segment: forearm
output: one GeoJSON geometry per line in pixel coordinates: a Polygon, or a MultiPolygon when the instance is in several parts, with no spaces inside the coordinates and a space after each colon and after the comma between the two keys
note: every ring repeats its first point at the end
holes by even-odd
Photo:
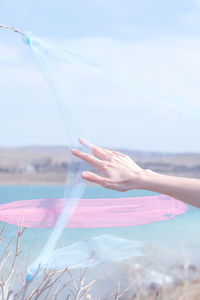
{"type": "Polygon", "coordinates": [[[168,195],[175,198],[180,200],[186,203],[194,206],[200,208],[200,179],[187,178],[170,176],[166,175],[159,174],[149,170],[145,170],[145,174],[144,174],[141,187],[144,189],[155,192],[168,195]]]}

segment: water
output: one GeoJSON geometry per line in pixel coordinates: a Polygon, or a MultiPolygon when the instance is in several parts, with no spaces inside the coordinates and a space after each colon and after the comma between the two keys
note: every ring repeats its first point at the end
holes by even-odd
{"type": "MultiPolygon", "coordinates": [[[[200,223],[200,210],[189,206],[187,211],[184,215],[176,216],[173,220],[157,222],[139,226],[119,228],[109,228],[71,229],[65,229],[62,237],[59,241],[58,246],[68,245],[79,240],[102,234],[109,234],[118,236],[127,239],[140,241],[144,243],[144,253],[148,256],[154,258],[159,264],[165,262],[173,264],[182,263],[187,259],[191,263],[200,265],[200,241],[199,237],[200,223]]],[[[63,197],[64,186],[0,186],[0,204],[6,203],[19,200],[24,200],[42,198],[59,198],[63,197]]],[[[29,258],[30,262],[37,255],[46,241],[51,230],[49,229],[39,229],[27,228],[24,234],[21,243],[22,257],[27,258],[27,253],[31,251],[29,258]]],[[[85,191],[83,198],[113,198],[156,195],[154,193],[141,190],[135,190],[124,193],[109,190],[99,187],[88,186],[85,191]]],[[[2,250],[8,241],[16,232],[17,227],[7,223],[3,241],[0,246],[2,250]]]]}

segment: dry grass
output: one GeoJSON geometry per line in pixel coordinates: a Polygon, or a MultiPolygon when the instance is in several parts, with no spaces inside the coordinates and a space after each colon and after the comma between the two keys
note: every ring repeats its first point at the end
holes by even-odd
{"type": "MultiPolygon", "coordinates": [[[[0,300],[40,300],[44,299],[49,300],[118,300],[118,299],[125,300],[196,300],[200,299],[200,280],[190,281],[187,279],[173,285],[166,285],[162,286],[156,285],[152,285],[145,289],[139,282],[142,273],[132,270],[134,277],[128,284],[126,289],[119,281],[114,283],[116,287],[116,292],[109,292],[109,296],[102,296],[100,292],[104,290],[104,285],[98,290],[96,284],[98,282],[97,278],[88,278],[88,270],[84,270],[80,275],[80,277],[75,279],[69,269],[67,269],[60,271],[51,271],[45,270],[27,283],[25,281],[26,266],[19,268],[22,264],[20,261],[21,250],[20,252],[20,241],[25,229],[23,228],[18,228],[16,235],[12,237],[5,247],[1,247],[0,258],[0,300]],[[15,244],[15,250],[12,254],[10,248],[15,244]]],[[[4,230],[4,223],[0,231],[0,237],[2,237],[4,230]]],[[[129,275],[129,270],[127,270],[127,278],[129,275]]]]}

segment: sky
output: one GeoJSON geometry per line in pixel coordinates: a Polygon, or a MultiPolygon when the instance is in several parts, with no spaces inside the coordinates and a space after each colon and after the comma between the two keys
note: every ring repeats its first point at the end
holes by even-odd
{"type": "MultiPolygon", "coordinates": [[[[80,118],[92,142],[97,144],[114,148],[127,148],[148,151],[181,152],[200,152],[200,146],[199,132],[200,124],[200,0],[194,0],[96,0],[73,1],[63,0],[52,1],[24,0],[14,1],[6,0],[0,0],[0,23],[14,26],[23,31],[32,31],[34,35],[65,47],[69,47],[89,57],[93,57],[103,65],[103,72],[110,72],[117,82],[122,81],[128,87],[124,89],[118,85],[94,76],[94,74],[87,75],[79,69],[76,77],[73,67],[65,67],[63,77],[78,109],[80,118]],[[161,100],[165,102],[165,106],[159,104],[161,100]]],[[[51,93],[37,66],[33,60],[29,50],[21,40],[20,35],[4,29],[0,30],[0,146],[15,146],[39,144],[46,145],[62,145],[66,144],[69,128],[64,128],[51,93]]]]}

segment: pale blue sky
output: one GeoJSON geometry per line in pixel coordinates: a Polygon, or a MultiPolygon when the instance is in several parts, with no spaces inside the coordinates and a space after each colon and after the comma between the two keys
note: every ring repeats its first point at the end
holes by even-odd
{"type": "MultiPolygon", "coordinates": [[[[200,32],[200,28],[194,24],[194,16],[199,10],[198,1],[190,0],[109,0],[77,0],[73,1],[65,0],[50,1],[30,0],[29,1],[23,0],[16,1],[6,0],[1,0],[0,9],[0,15],[2,23],[12,23],[24,30],[30,28],[37,35],[67,37],[78,38],[76,37],[101,36],[114,37],[122,39],[127,38],[131,39],[135,38],[139,39],[158,35],[169,34],[185,36],[198,35],[200,32]],[[191,22],[189,21],[191,15],[193,15],[191,22]]],[[[195,15],[197,23],[199,15],[195,15]]]]}
{"type": "MultiPolygon", "coordinates": [[[[36,35],[60,44],[64,44],[90,55],[101,57],[103,61],[108,61],[116,76],[131,85],[136,82],[140,87],[137,91],[138,97],[131,96],[108,84],[103,86],[101,91],[97,91],[92,85],[89,94],[79,95],[85,101],[80,110],[82,119],[85,124],[92,141],[101,145],[145,150],[164,151],[200,151],[200,141],[199,137],[200,122],[165,109],[149,102],[150,98],[158,100],[161,94],[169,103],[185,109],[189,112],[199,114],[200,108],[200,1],[184,0],[168,0],[164,1],[156,0],[120,0],[84,0],[74,1],[63,0],[53,1],[23,0],[16,1],[0,0],[0,23],[13,25],[22,30],[30,30],[36,35]],[[140,89],[146,98],[146,102],[140,102],[140,89]],[[188,102],[188,106],[182,103],[183,97],[188,102]],[[145,87],[152,81],[152,88],[145,87]],[[160,94],[159,90],[162,86],[164,92],[160,94]]],[[[1,108],[0,129],[0,145],[45,144],[65,144],[65,133],[54,106],[49,101],[51,95],[28,51],[17,34],[4,30],[0,30],[0,104],[1,108]]],[[[79,77],[76,82],[77,86],[89,83],[79,77]]]]}

